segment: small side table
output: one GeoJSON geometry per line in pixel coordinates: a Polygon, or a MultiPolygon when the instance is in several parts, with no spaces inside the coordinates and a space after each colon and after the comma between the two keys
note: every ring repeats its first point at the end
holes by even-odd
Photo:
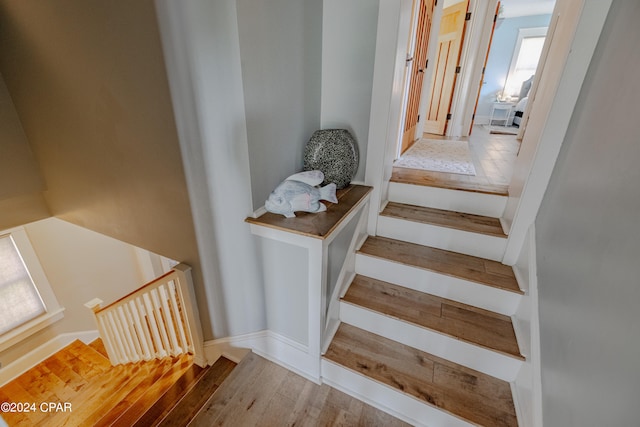
{"type": "Polygon", "coordinates": [[[496,120],[500,121],[504,121],[504,127],[508,126],[512,111],[516,103],[510,102],[501,102],[497,101],[492,103],[492,108],[490,118],[490,125],[493,125],[493,121],[496,120]],[[496,110],[501,112],[498,117],[495,117],[496,110]]]}

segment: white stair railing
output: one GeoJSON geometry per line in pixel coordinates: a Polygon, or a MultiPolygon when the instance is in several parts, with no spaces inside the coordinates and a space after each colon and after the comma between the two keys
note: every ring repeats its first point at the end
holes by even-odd
{"type": "Polygon", "coordinates": [[[101,337],[111,362],[114,365],[175,356],[188,353],[192,354],[196,364],[203,367],[208,365],[204,353],[202,329],[200,324],[191,275],[191,267],[180,263],[169,272],[105,307],[100,307],[102,300],[94,299],[84,305],[93,310],[101,337]]]}

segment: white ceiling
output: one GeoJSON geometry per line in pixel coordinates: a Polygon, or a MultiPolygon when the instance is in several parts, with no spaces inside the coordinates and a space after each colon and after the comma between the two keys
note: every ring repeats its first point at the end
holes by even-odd
{"type": "Polygon", "coordinates": [[[552,13],[555,4],[555,0],[502,0],[503,11],[501,17],[506,18],[534,15],[547,14],[552,13]]]}
{"type": "MultiPolygon", "coordinates": [[[[555,0],[502,0],[501,3],[503,7],[503,12],[501,16],[503,18],[507,18],[523,16],[546,14],[550,14],[553,10],[555,4],[555,0]]],[[[463,0],[445,0],[443,7],[446,8],[463,0]]]]}

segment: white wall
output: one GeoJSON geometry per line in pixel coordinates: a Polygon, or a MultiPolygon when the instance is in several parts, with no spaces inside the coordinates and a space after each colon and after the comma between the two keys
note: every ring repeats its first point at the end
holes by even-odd
{"type": "Polygon", "coordinates": [[[639,277],[640,231],[638,224],[640,208],[640,178],[637,116],[640,85],[634,77],[640,70],[640,27],[636,24],[640,18],[640,3],[629,0],[614,0],[595,54],[593,58],[551,180],[536,222],[540,305],[543,407],[545,426],[629,426],[638,424],[640,409],[637,403],[640,392],[640,352],[638,303],[640,299],[639,277]]]}
{"type": "Polygon", "coordinates": [[[64,318],[0,354],[0,362],[5,365],[59,335],[65,333],[97,329],[91,310],[87,309],[83,304],[94,298],[100,298],[107,304],[112,302],[143,285],[146,281],[141,269],[136,251],[143,251],[133,246],[61,220],[54,217],[24,225],[25,230],[60,306],[65,307],[64,318]]]}
{"type": "Polygon", "coordinates": [[[322,1],[312,0],[239,0],[237,4],[238,14],[238,27],[242,68],[242,75],[254,210],[262,207],[270,192],[286,177],[303,169],[303,149],[314,131],[320,128],[320,96],[322,53],[322,1]]]}
{"type": "Polygon", "coordinates": [[[379,1],[375,0],[354,0],[345,2],[340,0],[324,0],[322,27],[322,100],[321,129],[340,128],[349,130],[356,140],[358,145],[360,158],[359,166],[354,180],[364,182],[367,149],[369,134],[369,120],[370,116],[379,1]]]}

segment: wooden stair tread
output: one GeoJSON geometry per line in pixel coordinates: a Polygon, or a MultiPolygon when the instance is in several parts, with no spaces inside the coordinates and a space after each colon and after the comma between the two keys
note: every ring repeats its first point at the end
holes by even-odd
{"type": "Polygon", "coordinates": [[[484,216],[418,206],[409,205],[393,202],[389,202],[383,211],[380,215],[389,217],[393,217],[410,221],[435,225],[443,227],[504,238],[508,237],[504,233],[499,219],[484,216]]]}
{"type": "Polygon", "coordinates": [[[138,399],[112,423],[108,425],[115,426],[130,427],[136,423],[145,413],[149,409],[156,403],[156,401],[180,379],[184,373],[190,369],[193,363],[191,356],[183,356],[173,363],[168,371],[146,389],[146,392],[138,399]]]}
{"type": "Polygon", "coordinates": [[[357,274],[342,300],[346,302],[438,332],[470,343],[520,359],[524,359],[520,352],[510,317],[481,309],[457,302],[357,274]]]}
{"type": "MultiPolygon", "coordinates": [[[[237,364],[224,357],[220,357],[213,365],[206,368],[203,373],[195,383],[189,390],[171,410],[170,412],[163,414],[162,418],[156,417],[159,426],[186,426],[188,422],[194,418],[197,413],[204,405],[211,396],[231,373],[237,364]]],[[[157,425],[151,423],[147,415],[153,413],[155,406],[166,407],[170,402],[164,402],[164,397],[142,418],[135,424],[141,426],[157,425]]]]}
{"type": "Polygon", "coordinates": [[[97,338],[97,339],[88,344],[88,345],[99,353],[103,356],[108,359],[109,357],[105,346],[101,338],[97,338]]]}
{"type": "Polygon", "coordinates": [[[146,362],[140,362],[131,366],[139,365],[139,370],[135,379],[106,398],[103,404],[103,409],[97,411],[86,421],[91,423],[94,427],[103,426],[109,426],[116,422],[134,405],[141,399],[148,400],[148,394],[153,394],[157,398],[159,397],[153,387],[158,381],[162,381],[164,377],[172,372],[176,363],[182,364],[186,360],[189,365],[187,372],[194,368],[189,356],[183,356],[179,359],[170,359],[154,360],[146,362]]]}
{"type": "Polygon", "coordinates": [[[399,343],[346,324],[341,324],[324,357],[328,360],[347,368],[459,417],[484,426],[494,426],[517,427],[517,420],[510,385],[506,382],[399,343]]]}
{"type": "Polygon", "coordinates": [[[382,237],[369,236],[362,246],[357,252],[362,254],[395,262],[466,280],[516,293],[524,294],[519,287],[512,268],[495,261],[406,242],[382,237]]]}
{"type": "Polygon", "coordinates": [[[444,173],[413,169],[394,167],[392,173],[391,182],[455,190],[472,192],[504,196],[508,196],[508,186],[500,184],[493,184],[489,182],[481,177],[444,173]]]}

